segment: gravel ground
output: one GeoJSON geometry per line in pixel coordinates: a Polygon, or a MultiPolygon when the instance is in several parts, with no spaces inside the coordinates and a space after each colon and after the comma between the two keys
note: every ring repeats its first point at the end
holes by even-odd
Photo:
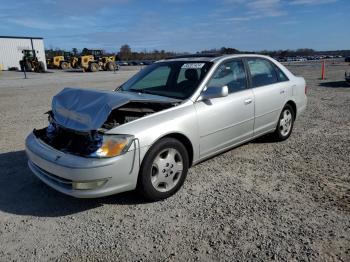
{"type": "Polygon", "coordinates": [[[33,176],[27,167],[24,149],[24,139],[31,130],[46,125],[46,117],[42,114],[49,110],[51,97],[65,86],[75,86],[91,88],[112,89],[136,72],[135,70],[121,71],[116,74],[108,72],[90,73],[70,73],[56,71],[50,74],[29,74],[29,79],[24,80],[22,74],[17,72],[0,72],[0,237],[0,261],[41,261],[45,260],[72,261],[88,260],[153,261],[219,261],[247,260],[264,261],[268,260],[289,261],[350,261],[350,91],[343,81],[344,71],[350,69],[344,62],[328,66],[327,80],[319,81],[320,63],[302,63],[288,66],[293,72],[306,78],[308,85],[308,109],[296,122],[293,134],[287,141],[280,143],[270,142],[268,138],[259,139],[217,156],[190,169],[186,184],[176,195],[162,202],[148,203],[133,192],[92,200],[72,198],[61,194],[46,186],[33,176]]]}

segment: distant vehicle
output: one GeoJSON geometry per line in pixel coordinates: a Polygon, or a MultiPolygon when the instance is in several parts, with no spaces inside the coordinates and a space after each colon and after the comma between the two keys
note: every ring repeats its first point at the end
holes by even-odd
{"type": "Polygon", "coordinates": [[[116,64],[120,66],[127,66],[128,64],[128,62],[124,61],[116,61],[116,64]]]}
{"type": "Polygon", "coordinates": [[[287,57],[287,62],[297,62],[306,61],[306,58],[298,57],[287,57]]]}
{"type": "Polygon", "coordinates": [[[258,55],[227,55],[218,57],[201,55],[192,55],[163,60],[146,67],[114,91],[107,91],[71,88],[65,88],[53,98],[48,127],[34,131],[26,138],[26,151],[29,159],[28,164],[33,173],[44,182],[56,190],[72,196],[85,198],[100,197],[131,190],[138,188],[149,200],[160,200],[169,197],[177,192],[184,183],[189,168],[194,165],[217,154],[271,132],[276,141],[282,141],[288,139],[292,132],[294,121],[306,108],[307,101],[305,79],[292,74],[288,69],[270,57],[258,55]]]}
{"type": "Polygon", "coordinates": [[[350,62],[350,56],[349,56],[345,58],[345,62],[350,62]]]}
{"type": "Polygon", "coordinates": [[[128,61],[128,65],[130,66],[134,66],[138,65],[138,62],[134,61],[128,61]]]}
{"type": "Polygon", "coordinates": [[[279,57],[274,60],[277,60],[279,62],[287,62],[287,59],[284,57],[279,57]]]}
{"type": "Polygon", "coordinates": [[[149,65],[155,62],[151,60],[145,60],[141,62],[143,62],[143,65],[149,65]]]}

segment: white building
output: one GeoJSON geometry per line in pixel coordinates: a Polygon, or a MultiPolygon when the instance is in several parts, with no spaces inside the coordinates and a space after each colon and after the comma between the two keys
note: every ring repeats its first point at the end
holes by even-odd
{"type": "Polygon", "coordinates": [[[46,69],[46,65],[45,52],[44,47],[43,38],[39,37],[30,37],[8,36],[0,36],[0,68],[3,70],[7,70],[12,67],[16,67],[20,70],[20,66],[19,62],[22,58],[23,54],[22,55],[22,50],[36,50],[36,55],[40,61],[44,63],[46,69]]]}

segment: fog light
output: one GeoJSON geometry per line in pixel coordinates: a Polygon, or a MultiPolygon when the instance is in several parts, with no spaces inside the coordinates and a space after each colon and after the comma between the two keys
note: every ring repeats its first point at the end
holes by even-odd
{"type": "Polygon", "coordinates": [[[78,181],[73,181],[72,185],[73,189],[80,190],[86,190],[93,189],[104,186],[108,180],[109,179],[102,179],[100,180],[86,181],[82,181],[76,182],[78,181]]]}

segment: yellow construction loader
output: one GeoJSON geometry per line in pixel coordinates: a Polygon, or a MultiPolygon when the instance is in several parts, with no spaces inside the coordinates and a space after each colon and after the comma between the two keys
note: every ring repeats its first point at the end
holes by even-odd
{"type": "Polygon", "coordinates": [[[94,72],[101,70],[108,71],[118,70],[120,68],[116,65],[115,60],[115,55],[112,55],[104,54],[102,50],[96,49],[85,49],[82,53],[80,57],[78,59],[76,68],[80,67],[81,68],[85,71],[94,72]]]}
{"type": "Polygon", "coordinates": [[[71,67],[70,58],[71,60],[71,53],[69,52],[57,52],[51,57],[47,59],[47,64],[48,68],[62,69],[65,70],[71,67]]]}

